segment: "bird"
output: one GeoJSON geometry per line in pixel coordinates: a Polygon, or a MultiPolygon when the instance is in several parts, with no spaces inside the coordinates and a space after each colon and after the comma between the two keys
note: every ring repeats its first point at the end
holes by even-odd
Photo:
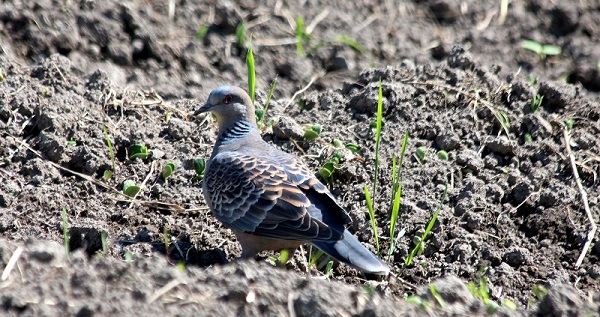
{"type": "Polygon", "coordinates": [[[202,188],[206,203],[216,219],[232,230],[242,248],[242,259],[255,257],[260,252],[270,250],[278,251],[286,249],[292,254],[302,244],[311,244],[336,260],[365,273],[383,276],[389,275],[389,267],[356,239],[346,228],[352,221],[346,210],[339,205],[333,195],[300,158],[276,148],[263,140],[257,125],[254,105],[246,91],[236,86],[221,86],[211,91],[206,102],[195,111],[195,115],[211,111],[217,118],[218,135],[206,167],[202,188]]]}

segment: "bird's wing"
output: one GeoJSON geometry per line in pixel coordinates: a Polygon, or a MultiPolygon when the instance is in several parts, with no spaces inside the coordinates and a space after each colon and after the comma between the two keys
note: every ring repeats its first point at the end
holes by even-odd
{"type": "Polygon", "coordinates": [[[343,233],[337,226],[331,227],[322,221],[311,216],[310,209],[315,207],[305,192],[302,184],[308,180],[301,177],[290,179],[283,166],[266,159],[237,152],[227,152],[216,155],[211,161],[204,179],[207,199],[217,219],[233,229],[273,238],[300,241],[325,241],[338,240],[342,238],[343,233]],[[304,179],[302,183],[297,182],[304,179]]]}

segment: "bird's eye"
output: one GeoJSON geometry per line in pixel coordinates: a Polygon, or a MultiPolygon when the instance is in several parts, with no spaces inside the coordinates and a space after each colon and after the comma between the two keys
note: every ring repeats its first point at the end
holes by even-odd
{"type": "Polygon", "coordinates": [[[226,95],[224,99],[223,98],[223,102],[226,104],[228,104],[232,101],[233,97],[230,95],[226,95]]]}

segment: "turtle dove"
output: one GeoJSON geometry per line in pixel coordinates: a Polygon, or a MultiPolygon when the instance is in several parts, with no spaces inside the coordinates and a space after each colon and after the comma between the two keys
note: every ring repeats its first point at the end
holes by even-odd
{"type": "Polygon", "coordinates": [[[380,275],[390,274],[388,266],[362,245],[346,228],[351,219],[345,210],[339,206],[334,197],[299,158],[277,149],[263,140],[257,127],[254,105],[246,92],[239,87],[223,86],[211,91],[206,103],[194,113],[211,112],[216,115],[218,123],[218,137],[207,165],[202,188],[205,199],[214,216],[233,231],[242,247],[242,258],[250,258],[262,251],[289,249],[293,251],[302,244],[310,243],[335,259],[363,272],[380,275]]]}

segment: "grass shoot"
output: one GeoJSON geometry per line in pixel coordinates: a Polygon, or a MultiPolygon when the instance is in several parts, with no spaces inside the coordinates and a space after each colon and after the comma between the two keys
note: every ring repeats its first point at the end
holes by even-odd
{"type": "Polygon", "coordinates": [[[402,230],[396,238],[396,229],[400,206],[402,192],[401,171],[409,137],[408,133],[405,133],[402,144],[401,151],[398,162],[394,155],[392,159],[392,199],[391,203],[392,209],[390,219],[390,230],[389,234],[390,242],[390,246],[388,252],[388,258],[392,255],[395,249],[398,238],[403,235],[402,230]]]}
{"type": "Polygon", "coordinates": [[[246,57],[246,61],[248,74],[248,90],[252,103],[254,103],[255,99],[256,81],[256,77],[255,64],[252,45],[250,36],[246,57]]]}
{"type": "Polygon", "coordinates": [[[447,186],[446,186],[443,193],[441,198],[440,203],[437,209],[434,213],[427,226],[423,234],[419,237],[415,237],[416,243],[415,247],[411,251],[407,258],[405,260],[405,268],[411,265],[413,260],[415,256],[418,256],[422,254],[424,250],[424,244],[436,221],[443,204],[446,198],[447,192],[447,186]]]}

